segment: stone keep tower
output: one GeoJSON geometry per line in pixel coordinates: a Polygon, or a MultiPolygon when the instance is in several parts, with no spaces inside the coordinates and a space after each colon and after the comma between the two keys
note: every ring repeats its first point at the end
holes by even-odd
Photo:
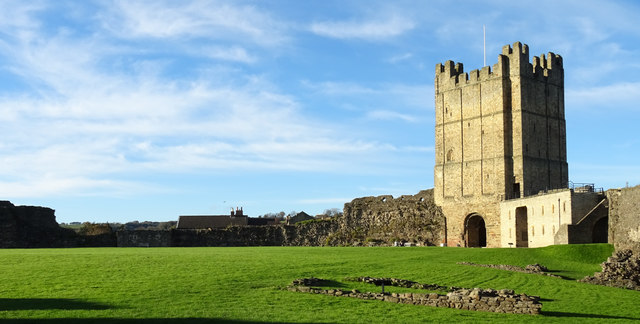
{"type": "Polygon", "coordinates": [[[568,169],[566,155],[566,138],[564,108],[564,75],[562,57],[552,53],[533,58],[533,63],[529,62],[528,45],[517,42],[512,46],[504,46],[493,69],[488,66],[464,74],[463,64],[450,61],[436,65],[435,82],[435,109],[436,113],[434,195],[436,204],[442,207],[446,220],[446,241],[449,246],[482,246],[497,247],[500,243],[500,201],[532,195],[544,190],[566,188],[568,183],[568,169]]]}

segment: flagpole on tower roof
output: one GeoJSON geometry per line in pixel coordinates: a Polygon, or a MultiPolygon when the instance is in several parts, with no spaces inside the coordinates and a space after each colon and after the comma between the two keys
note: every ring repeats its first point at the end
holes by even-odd
{"type": "Polygon", "coordinates": [[[483,25],[483,67],[486,66],[486,27],[487,26],[483,25]]]}

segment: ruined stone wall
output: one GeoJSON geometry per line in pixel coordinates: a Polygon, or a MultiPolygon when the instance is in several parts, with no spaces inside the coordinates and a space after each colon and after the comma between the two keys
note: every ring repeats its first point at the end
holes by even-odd
{"type": "Polygon", "coordinates": [[[213,229],[187,230],[171,230],[171,246],[182,247],[211,246],[281,246],[284,241],[283,233],[279,226],[232,226],[227,228],[213,229]]]}
{"type": "Polygon", "coordinates": [[[178,247],[201,246],[312,246],[371,245],[391,245],[395,241],[413,242],[428,245],[435,245],[443,242],[444,220],[440,208],[433,203],[433,190],[425,190],[413,196],[403,196],[396,199],[390,196],[357,198],[346,204],[343,215],[330,220],[318,220],[290,225],[262,226],[231,226],[226,228],[194,230],[146,231],[118,231],[118,246],[174,246],[178,247]]]}
{"type": "Polygon", "coordinates": [[[281,225],[284,237],[283,245],[288,246],[314,246],[337,245],[343,245],[348,243],[346,242],[336,242],[332,241],[333,234],[337,232],[339,228],[339,220],[333,219],[335,220],[317,220],[308,222],[298,223],[292,226],[287,226],[281,225]]]}
{"type": "Polygon", "coordinates": [[[332,296],[356,298],[366,300],[376,300],[394,303],[461,309],[465,310],[534,315],[540,314],[542,306],[539,296],[528,296],[524,294],[516,294],[513,290],[507,289],[497,290],[476,288],[470,289],[454,287],[445,287],[433,284],[422,284],[402,279],[388,278],[382,278],[360,277],[355,280],[371,283],[384,281],[385,286],[396,286],[437,291],[441,294],[435,292],[427,293],[388,293],[362,292],[358,290],[328,289],[313,287],[326,280],[315,278],[296,279],[287,289],[293,292],[299,292],[332,296]],[[446,296],[440,293],[447,291],[446,296]],[[405,286],[408,282],[412,287],[405,286]]]}
{"type": "Polygon", "coordinates": [[[118,247],[167,247],[171,246],[171,230],[121,230],[116,233],[118,247]]]}
{"type": "Polygon", "coordinates": [[[30,206],[15,206],[8,201],[0,201],[0,248],[36,248],[63,247],[76,246],[77,242],[75,233],[71,230],[64,229],[59,227],[55,219],[54,210],[46,207],[30,206]]]}
{"type": "Polygon", "coordinates": [[[609,243],[614,243],[616,250],[627,249],[631,249],[640,254],[640,185],[631,188],[615,189],[608,190],[606,193],[609,203],[609,243]]]}
{"type": "MultiPolygon", "coordinates": [[[[232,226],[225,228],[190,230],[177,229],[162,231],[136,231],[122,230],[117,232],[117,247],[185,247],[208,246],[216,247],[231,246],[321,246],[329,244],[327,238],[338,229],[337,222],[329,220],[327,221],[315,221],[293,225],[261,226],[232,226]]],[[[346,242],[334,242],[338,245],[346,244],[346,242]]]]}
{"type": "Polygon", "coordinates": [[[391,196],[383,196],[358,198],[349,203],[345,204],[343,216],[336,219],[339,227],[337,232],[330,237],[330,242],[351,242],[351,244],[390,244],[394,241],[401,241],[414,242],[426,245],[436,245],[443,242],[445,225],[441,209],[434,204],[433,197],[433,190],[424,190],[415,195],[401,196],[395,199],[391,196]]]}

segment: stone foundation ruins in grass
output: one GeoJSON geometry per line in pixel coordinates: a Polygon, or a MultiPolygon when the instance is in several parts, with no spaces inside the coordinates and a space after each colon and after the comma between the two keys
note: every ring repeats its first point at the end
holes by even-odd
{"type": "Polygon", "coordinates": [[[447,287],[431,284],[423,284],[407,280],[391,278],[382,278],[360,277],[351,280],[366,282],[381,286],[385,285],[442,292],[447,294],[445,295],[433,292],[429,293],[385,293],[384,288],[382,293],[366,292],[361,292],[357,290],[329,289],[318,288],[318,286],[327,286],[327,281],[315,278],[306,278],[294,280],[288,290],[292,291],[343,297],[349,297],[367,300],[378,300],[387,302],[450,308],[477,311],[536,315],[540,313],[542,305],[537,296],[528,296],[524,294],[516,294],[513,290],[507,289],[500,290],[475,288],[471,289],[452,287],[447,287]]]}

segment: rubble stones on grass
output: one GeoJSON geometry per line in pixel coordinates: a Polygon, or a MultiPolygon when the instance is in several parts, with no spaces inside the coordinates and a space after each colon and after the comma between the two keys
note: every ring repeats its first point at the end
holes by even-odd
{"type": "Polygon", "coordinates": [[[593,276],[589,276],[579,280],[581,282],[627,289],[636,290],[640,291],[640,253],[635,253],[631,250],[619,250],[601,264],[602,270],[601,272],[596,272],[593,276]]]}
{"type": "Polygon", "coordinates": [[[345,278],[349,281],[354,281],[367,283],[377,285],[375,286],[380,286],[383,284],[386,286],[393,286],[397,287],[417,289],[430,290],[445,290],[448,288],[446,287],[433,284],[425,284],[412,281],[408,280],[393,278],[386,278],[364,277],[360,277],[356,278],[345,278]]]}
{"type": "MultiPolygon", "coordinates": [[[[357,281],[373,283],[377,282],[402,287],[401,284],[407,285],[412,284],[410,288],[414,288],[417,284],[426,287],[436,287],[449,290],[446,295],[440,295],[436,293],[384,293],[362,292],[356,290],[324,289],[302,285],[300,283],[317,281],[323,279],[309,278],[314,280],[297,279],[288,287],[289,291],[357,298],[365,300],[381,300],[387,302],[461,309],[466,310],[535,315],[540,314],[542,305],[538,296],[529,296],[525,294],[516,294],[510,289],[499,290],[475,288],[471,289],[454,287],[448,288],[438,285],[422,284],[402,279],[359,277],[357,281]]],[[[416,288],[431,290],[433,288],[416,288]]]]}
{"type": "Polygon", "coordinates": [[[546,272],[550,271],[545,266],[538,264],[530,264],[523,268],[518,266],[511,265],[495,264],[478,264],[470,262],[458,262],[457,264],[465,265],[470,266],[482,267],[498,269],[502,270],[518,272],[532,274],[537,274],[544,275],[552,277],[560,278],[562,277],[552,274],[546,272]]]}
{"type": "Polygon", "coordinates": [[[303,278],[294,280],[292,284],[298,286],[319,286],[323,285],[328,282],[328,281],[321,279],[312,277],[310,278],[303,278]]]}

